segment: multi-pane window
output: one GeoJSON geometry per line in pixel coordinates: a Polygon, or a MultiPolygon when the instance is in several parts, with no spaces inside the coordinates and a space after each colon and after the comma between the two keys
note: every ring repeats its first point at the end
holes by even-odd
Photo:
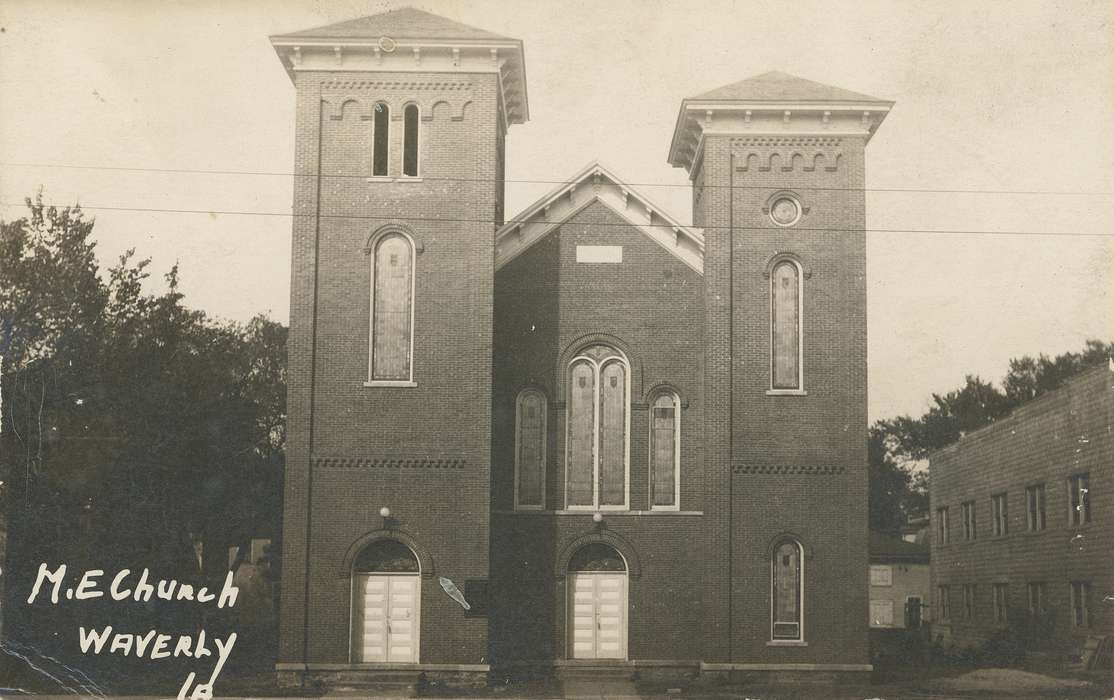
{"type": "Polygon", "coordinates": [[[1045,586],[1044,582],[1028,582],[1027,587],[1028,609],[1031,615],[1036,616],[1044,614],[1046,601],[1045,586]]]}
{"type": "Polygon", "coordinates": [[[629,420],[628,363],[621,353],[608,346],[598,345],[581,350],[568,366],[566,502],[569,508],[627,509],[629,446],[628,436],[629,420]]]}
{"type": "Polygon", "coordinates": [[[950,585],[941,585],[937,587],[938,613],[939,620],[944,621],[950,619],[950,585]]]}
{"type": "Polygon", "coordinates": [[[995,583],[993,586],[993,599],[994,621],[997,623],[1006,623],[1009,598],[1009,591],[1007,583],[995,583]]]}
{"type": "Polygon", "coordinates": [[[977,536],[976,510],[974,501],[968,501],[961,504],[961,514],[962,518],[964,539],[968,541],[975,540],[977,536]]]}
{"type": "Polygon", "coordinates": [[[524,510],[542,509],[544,505],[547,421],[545,394],[535,389],[526,389],[519,394],[516,405],[515,508],[524,510]]]}
{"type": "Polygon", "coordinates": [[[410,239],[401,233],[391,232],[379,237],[375,242],[372,251],[372,285],[370,336],[369,381],[409,381],[412,377],[411,354],[414,274],[413,267],[414,250],[410,239]]]}
{"type": "Polygon", "coordinates": [[[893,627],[893,600],[873,599],[869,601],[870,611],[870,625],[873,627],[893,627]]]}
{"type": "Polygon", "coordinates": [[[664,392],[658,394],[651,403],[650,412],[650,469],[651,509],[679,509],[679,498],[680,414],[680,398],[675,392],[664,392]]]}
{"type": "Polygon", "coordinates": [[[1069,524],[1077,526],[1091,522],[1089,483],[1089,474],[1083,473],[1071,476],[1068,480],[1069,506],[1069,524]]]}
{"type": "Polygon", "coordinates": [[[991,497],[992,513],[992,525],[993,535],[997,537],[1008,535],[1008,502],[1006,493],[995,494],[991,497]]]}
{"type": "Polygon", "coordinates": [[[1070,601],[1073,626],[1083,628],[1090,626],[1090,611],[1089,607],[1090,587],[1090,582],[1075,581],[1070,583],[1070,601]]]}
{"type": "Polygon", "coordinates": [[[1046,525],[1045,504],[1045,484],[1037,484],[1026,487],[1027,515],[1027,522],[1029,531],[1039,531],[1044,530],[1046,525]]]}
{"type": "Polygon", "coordinates": [[[937,540],[939,545],[947,544],[950,539],[950,532],[949,513],[948,506],[937,508],[937,540]]]}
{"type": "Polygon", "coordinates": [[[373,128],[372,139],[373,143],[372,164],[372,175],[378,177],[388,176],[389,154],[390,107],[385,103],[379,102],[374,105],[373,114],[373,128]]]}
{"type": "Polygon", "coordinates": [[[963,595],[964,603],[963,616],[965,620],[971,620],[974,616],[976,591],[976,584],[964,584],[963,589],[963,595]]]}
{"type": "Polygon", "coordinates": [[[870,586],[892,586],[892,565],[870,565],[870,586]]]}
{"type": "Polygon", "coordinates": [[[771,369],[773,390],[798,390],[802,388],[801,345],[801,316],[802,300],[801,269],[795,261],[783,260],[775,264],[771,272],[771,369]]]}
{"type": "Polygon", "coordinates": [[[403,135],[403,152],[402,175],[410,177],[417,177],[419,173],[419,107],[414,104],[407,104],[403,111],[404,116],[403,135]]]}
{"type": "Polygon", "coordinates": [[[803,551],[801,545],[794,540],[785,540],[774,549],[772,565],[772,640],[799,641],[803,640],[802,608],[803,586],[803,551]]]}

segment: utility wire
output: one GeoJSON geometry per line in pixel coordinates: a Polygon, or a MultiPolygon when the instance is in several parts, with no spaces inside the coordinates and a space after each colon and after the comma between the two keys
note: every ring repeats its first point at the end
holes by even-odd
{"type": "MultiPolygon", "coordinates": [[[[171,174],[197,174],[291,177],[317,178],[317,173],[300,173],[272,171],[135,167],[44,163],[0,162],[1,167],[13,167],[143,172],[171,174]]],[[[1035,190],[906,188],[905,188],[802,187],[798,189],[810,191],[835,191],[899,193],[1018,195],[1114,197],[1114,191],[1069,191],[1035,190]]],[[[470,182],[499,182],[492,178],[435,177],[422,176],[421,181],[470,182]]],[[[577,181],[570,180],[503,179],[503,183],[563,185],[577,181]]],[[[641,187],[678,188],[688,189],[695,185],[689,184],[626,182],[616,184],[641,187]]],[[[772,189],[767,185],[716,185],[706,184],[701,186],[706,189],[772,189]]],[[[342,174],[322,174],[321,179],[368,179],[368,175],[342,174]]]]}
{"type": "MultiPolygon", "coordinates": [[[[932,229],[891,228],[866,228],[852,230],[873,233],[887,233],[1025,236],[1046,236],[1114,238],[1114,233],[1067,231],[1057,232],[1047,231],[932,229]]],[[[74,208],[94,210],[139,212],[144,213],[163,213],[307,218],[319,216],[315,213],[298,214],[285,212],[272,212],[236,210],[182,209],[100,206],[77,204],[74,208]]],[[[426,223],[477,223],[494,225],[498,223],[493,219],[467,218],[418,217],[399,215],[391,216],[328,214],[318,214],[322,219],[368,220],[392,222],[402,221],[426,223]]],[[[635,226],[661,228],[693,228],[701,230],[752,230],[756,231],[773,230],[773,226],[691,226],[668,224],[634,224],[623,222],[593,222],[590,226],[603,226],[626,227],[635,226]]],[[[851,228],[834,228],[793,226],[792,231],[826,232],[841,233],[850,232],[851,228]]],[[[541,221],[533,219],[509,219],[502,224],[527,224],[564,225],[566,221],[541,221]]],[[[0,206],[23,206],[25,203],[0,202],[0,206]]]]}

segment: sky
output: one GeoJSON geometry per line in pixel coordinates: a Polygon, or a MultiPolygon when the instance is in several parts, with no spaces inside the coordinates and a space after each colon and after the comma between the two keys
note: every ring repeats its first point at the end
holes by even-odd
{"type": "Polygon", "coordinates": [[[425,0],[402,2],[221,0],[217,2],[141,2],[102,0],[5,0],[0,13],[0,218],[21,216],[23,198],[43,188],[45,200],[59,205],[80,202],[95,219],[99,258],[106,266],[131,247],[160,274],[178,261],[187,302],[225,319],[245,320],[261,312],[288,321],[294,118],[293,88],[266,37],[410,5],[525,42],[531,122],[510,128],[507,145],[507,179],[507,200],[508,215],[520,210],[594,159],[603,163],[686,224],[691,221],[691,195],[686,174],[665,162],[678,107],[682,98],[774,69],[897,102],[867,148],[868,296],[869,413],[872,420],[927,410],[932,393],[956,388],[968,373],[1000,381],[1011,357],[1078,350],[1089,337],[1114,341],[1114,2],[778,2],[579,0],[520,2],[425,0]]]}

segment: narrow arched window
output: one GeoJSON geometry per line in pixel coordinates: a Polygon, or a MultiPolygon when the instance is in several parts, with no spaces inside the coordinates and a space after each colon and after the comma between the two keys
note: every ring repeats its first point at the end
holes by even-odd
{"type": "Polygon", "coordinates": [[[582,350],[569,365],[567,408],[566,499],[568,507],[624,509],[628,507],[629,425],[629,365],[621,353],[607,346],[597,345],[582,350]]]}
{"type": "Polygon", "coordinates": [[[409,381],[413,378],[411,358],[414,278],[414,248],[409,238],[402,233],[392,232],[379,237],[374,244],[372,258],[372,285],[370,337],[369,381],[409,381]]]}
{"type": "Polygon", "coordinates": [[[679,509],[679,470],[680,440],[680,400],[675,392],[662,392],[652,402],[650,412],[650,471],[651,509],[679,509]]]}
{"type": "Polygon", "coordinates": [[[786,540],[779,543],[774,549],[771,565],[772,575],[771,593],[772,609],[772,640],[777,641],[803,641],[803,551],[801,546],[796,540],[786,540]]]}
{"type": "Polygon", "coordinates": [[[775,390],[800,390],[802,386],[801,360],[802,356],[801,339],[801,269],[793,260],[783,260],[775,265],[771,273],[771,388],[775,390]]]}
{"type": "Polygon", "coordinates": [[[419,107],[414,104],[408,104],[404,109],[403,176],[417,177],[419,173],[419,107]]]}
{"type": "Polygon", "coordinates": [[[522,510],[539,509],[544,508],[547,420],[545,395],[538,390],[526,389],[519,394],[516,405],[515,507],[522,510]]]}
{"type": "Polygon", "coordinates": [[[385,102],[377,102],[374,107],[373,118],[373,162],[372,175],[378,177],[388,176],[389,156],[390,108],[385,102]]]}

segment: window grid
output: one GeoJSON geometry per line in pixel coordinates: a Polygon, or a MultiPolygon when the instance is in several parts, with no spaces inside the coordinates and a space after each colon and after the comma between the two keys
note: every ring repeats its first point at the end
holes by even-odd
{"type": "Polygon", "coordinates": [[[630,367],[625,357],[610,346],[596,345],[581,351],[569,364],[568,380],[569,384],[566,414],[566,440],[565,499],[567,508],[575,510],[629,510],[630,367]],[[591,480],[590,499],[587,478],[591,480]]]}
{"type": "Polygon", "coordinates": [[[1090,627],[1090,614],[1089,605],[1090,583],[1082,581],[1073,581],[1070,585],[1070,599],[1072,615],[1072,623],[1073,627],[1082,628],[1090,627]]]}
{"type": "Polygon", "coordinates": [[[1031,615],[1036,616],[1044,614],[1046,597],[1045,592],[1045,584],[1042,582],[1031,582],[1027,584],[1028,609],[1031,615]]]}
{"type": "Polygon", "coordinates": [[[937,590],[939,618],[942,622],[950,619],[950,585],[940,585],[937,590]]]}
{"type": "Polygon", "coordinates": [[[1005,624],[1007,622],[1008,606],[1008,583],[995,583],[993,586],[993,595],[994,619],[995,623],[1005,624]]]}
{"type": "Polygon", "coordinates": [[[547,403],[545,395],[537,389],[526,389],[519,393],[516,403],[514,503],[515,510],[543,510],[545,502],[546,449],[547,435],[547,403]]]}
{"type": "Polygon", "coordinates": [[[680,470],[681,406],[679,395],[672,391],[662,391],[657,394],[650,403],[649,422],[649,450],[650,510],[680,510],[680,470]]]}
{"type": "Polygon", "coordinates": [[[976,510],[974,501],[968,501],[961,504],[961,514],[962,518],[964,539],[971,542],[977,538],[976,510]]]}
{"type": "Polygon", "coordinates": [[[412,355],[415,281],[415,246],[408,236],[398,231],[388,231],[377,238],[371,245],[370,304],[368,378],[369,384],[411,383],[413,379],[412,355]]]}
{"type": "Polygon", "coordinates": [[[992,495],[992,525],[993,535],[997,537],[1001,537],[1008,534],[1008,502],[1006,493],[992,495]]]}
{"type": "Polygon", "coordinates": [[[780,391],[795,392],[803,391],[803,272],[801,267],[794,259],[782,259],[774,264],[770,273],[771,349],[771,391],[780,391]]]}
{"type": "Polygon", "coordinates": [[[1027,513],[1027,522],[1029,531],[1034,532],[1045,530],[1046,525],[1045,500],[1045,484],[1037,484],[1026,487],[1027,513]]]}
{"type": "Polygon", "coordinates": [[[1089,473],[1082,473],[1071,476],[1068,480],[1068,487],[1069,499],[1068,507],[1069,525],[1078,526],[1091,522],[1091,511],[1089,483],[1089,473]]]}
{"type": "Polygon", "coordinates": [[[939,544],[943,545],[949,543],[950,539],[950,533],[949,512],[948,507],[944,506],[937,509],[937,539],[939,544]]]}
{"type": "Polygon", "coordinates": [[[964,584],[963,588],[964,606],[963,616],[965,620],[972,620],[974,616],[976,591],[976,584],[964,584]]]}

